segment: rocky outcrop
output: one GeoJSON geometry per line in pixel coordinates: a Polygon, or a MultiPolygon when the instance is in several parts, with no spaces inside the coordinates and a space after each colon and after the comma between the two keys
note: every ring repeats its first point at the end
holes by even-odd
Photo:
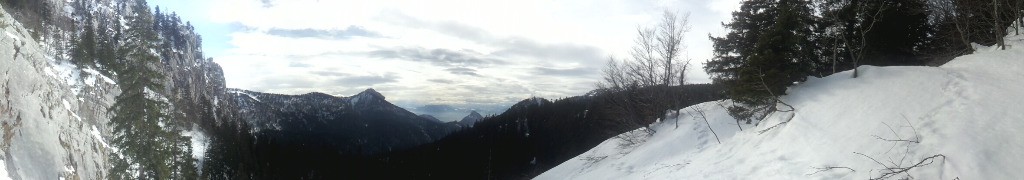
{"type": "Polygon", "coordinates": [[[67,62],[54,59],[53,53],[44,46],[34,40],[31,33],[5,11],[0,13],[0,71],[0,124],[2,131],[0,166],[12,179],[105,179],[107,160],[111,148],[105,141],[108,117],[107,108],[113,103],[113,99],[119,92],[113,80],[92,69],[79,69],[67,62]]]}
{"type": "MultiPolygon", "coordinates": [[[[76,66],[69,60],[70,50],[63,46],[74,43],[75,39],[66,37],[74,35],[79,29],[69,27],[84,24],[81,17],[87,14],[98,23],[123,19],[124,12],[131,12],[119,4],[130,4],[135,0],[102,0],[102,3],[90,1],[83,7],[72,6],[80,1],[46,1],[57,9],[68,10],[54,13],[54,24],[38,29],[29,30],[4,10],[0,15],[0,57],[0,89],[0,128],[3,139],[0,143],[0,170],[5,170],[11,179],[107,179],[108,158],[116,147],[108,143],[111,138],[108,122],[112,116],[108,110],[120,92],[113,73],[94,66],[76,66]]],[[[193,32],[191,27],[172,16],[155,16],[155,21],[163,23],[156,30],[162,45],[155,50],[161,60],[160,69],[165,79],[160,94],[167,98],[169,105],[165,112],[183,127],[193,127],[179,130],[185,136],[191,136],[194,157],[201,161],[213,138],[206,138],[215,129],[221,129],[227,124],[240,125],[235,104],[227,93],[221,67],[203,56],[198,35],[193,32]]],[[[20,12],[20,17],[31,18],[31,14],[20,12]]],[[[20,9],[28,13],[32,9],[20,9]]],[[[239,126],[230,126],[229,130],[239,126]]]]}

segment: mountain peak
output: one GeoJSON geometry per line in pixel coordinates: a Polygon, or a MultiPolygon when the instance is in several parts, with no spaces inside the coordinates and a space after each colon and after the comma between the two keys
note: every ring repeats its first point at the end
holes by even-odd
{"type": "Polygon", "coordinates": [[[471,111],[469,115],[466,117],[475,117],[482,118],[482,115],[480,114],[476,111],[471,111]]]}
{"type": "Polygon", "coordinates": [[[356,95],[355,96],[365,100],[369,98],[376,99],[385,100],[385,98],[383,95],[372,88],[369,88],[361,92],[356,95]]]}
{"type": "Polygon", "coordinates": [[[463,125],[471,127],[478,121],[482,120],[483,118],[483,116],[479,114],[479,113],[475,111],[471,111],[469,115],[466,116],[461,120],[457,122],[463,125]]]}
{"type": "Polygon", "coordinates": [[[349,98],[349,103],[353,106],[358,106],[369,107],[365,105],[384,104],[389,104],[386,100],[384,96],[375,90],[370,88],[350,97],[349,98]]]}

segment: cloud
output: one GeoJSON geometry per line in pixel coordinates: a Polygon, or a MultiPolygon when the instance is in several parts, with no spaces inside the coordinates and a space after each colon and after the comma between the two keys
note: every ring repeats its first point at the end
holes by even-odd
{"type": "Polygon", "coordinates": [[[263,7],[265,8],[269,8],[274,6],[273,1],[274,0],[259,0],[263,7]]]}
{"type": "Polygon", "coordinates": [[[511,38],[506,38],[489,42],[496,46],[503,47],[503,49],[494,53],[495,55],[516,56],[523,56],[547,60],[575,61],[578,62],[596,62],[604,59],[604,52],[597,48],[592,46],[563,43],[557,44],[544,44],[530,39],[519,37],[513,37],[511,38]]]}
{"type": "Polygon", "coordinates": [[[330,71],[326,71],[321,70],[317,71],[313,71],[309,73],[311,74],[320,76],[337,77],[341,77],[350,76],[350,74],[340,72],[330,71]]]}
{"type": "Polygon", "coordinates": [[[312,67],[312,65],[305,63],[301,62],[297,62],[293,61],[291,63],[290,61],[288,67],[305,68],[312,67]]]}
{"type": "Polygon", "coordinates": [[[335,82],[342,86],[356,87],[365,86],[370,86],[383,83],[396,82],[399,77],[393,74],[388,74],[384,75],[380,75],[358,76],[342,77],[333,82],[335,82]]]}
{"type": "Polygon", "coordinates": [[[590,77],[597,73],[597,70],[592,68],[575,68],[561,69],[542,67],[535,67],[533,71],[540,75],[562,76],[581,77],[590,77]]]}
{"type": "MultiPolygon", "coordinates": [[[[351,95],[371,86],[392,99],[431,104],[499,104],[519,101],[530,96],[555,98],[582,94],[592,89],[607,56],[625,56],[632,42],[636,25],[653,25],[666,7],[692,13],[691,19],[695,26],[686,39],[694,66],[711,56],[708,34],[719,35],[723,31],[719,23],[727,20],[738,5],[737,0],[672,0],[668,1],[580,0],[551,1],[547,0],[495,1],[468,4],[464,1],[439,0],[428,3],[413,3],[391,0],[366,1],[330,0],[224,0],[211,1],[189,0],[164,0],[191,8],[197,4],[209,3],[207,12],[192,17],[210,18],[209,22],[223,25],[223,34],[203,34],[205,40],[220,41],[223,47],[208,50],[224,68],[229,87],[293,94],[301,94],[314,91],[345,95],[351,95]]],[[[687,77],[701,79],[707,75],[696,69],[687,77]]]]}
{"type": "Polygon", "coordinates": [[[445,70],[453,74],[460,75],[464,75],[475,76],[480,77],[481,75],[476,73],[476,70],[474,69],[462,67],[458,67],[454,68],[449,68],[445,70]]]}
{"type": "Polygon", "coordinates": [[[429,50],[421,47],[417,47],[413,48],[382,49],[370,52],[369,56],[378,58],[408,60],[429,62],[439,66],[449,67],[462,66],[474,66],[476,67],[502,63],[502,61],[494,58],[489,58],[482,54],[471,50],[464,50],[434,49],[429,50]]]}
{"type": "Polygon", "coordinates": [[[353,37],[382,37],[379,33],[367,30],[364,28],[357,26],[350,26],[345,29],[337,29],[327,30],[307,28],[301,29],[286,29],[274,28],[267,31],[266,33],[271,35],[294,38],[312,38],[331,39],[340,40],[349,39],[353,37]]]}
{"type": "Polygon", "coordinates": [[[445,84],[452,84],[456,82],[452,80],[442,79],[428,79],[429,82],[445,84]]]}
{"type": "Polygon", "coordinates": [[[415,28],[423,28],[430,29],[443,34],[498,48],[492,55],[511,57],[526,57],[545,60],[567,61],[590,62],[602,60],[606,53],[594,46],[566,43],[543,43],[533,39],[520,36],[512,36],[504,37],[495,35],[484,29],[451,21],[433,22],[423,20],[400,13],[396,13],[384,19],[397,24],[415,28]]]}
{"type": "Polygon", "coordinates": [[[260,83],[253,88],[256,90],[286,89],[293,88],[312,88],[316,87],[317,81],[307,76],[295,75],[283,75],[279,76],[273,76],[265,77],[261,78],[260,83]]]}

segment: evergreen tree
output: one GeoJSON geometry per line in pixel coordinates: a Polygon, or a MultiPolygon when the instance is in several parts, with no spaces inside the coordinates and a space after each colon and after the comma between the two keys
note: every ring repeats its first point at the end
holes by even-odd
{"type": "Polygon", "coordinates": [[[916,56],[919,55],[930,29],[928,22],[928,11],[926,3],[922,0],[886,0],[882,1],[866,1],[867,12],[878,12],[877,21],[869,32],[865,33],[867,42],[865,48],[866,54],[863,60],[860,64],[869,65],[920,65],[924,62],[916,56]]]}
{"type": "Polygon", "coordinates": [[[848,69],[861,65],[922,65],[925,60],[919,57],[931,28],[928,23],[928,9],[924,0],[885,0],[873,1],[851,0],[818,0],[821,16],[820,26],[822,31],[818,35],[823,45],[823,56],[828,61],[830,69],[820,69],[826,74],[848,69]]]}
{"type": "Polygon", "coordinates": [[[114,115],[110,122],[113,129],[113,144],[119,149],[111,155],[112,166],[110,171],[112,179],[195,179],[197,175],[194,166],[195,161],[191,156],[191,150],[187,144],[188,140],[177,132],[181,130],[164,111],[168,105],[167,99],[159,92],[164,89],[162,83],[163,76],[158,68],[160,64],[159,56],[151,50],[156,47],[157,37],[152,28],[153,20],[145,1],[137,1],[131,8],[137,13],[130,17],[129,28],[115,52],[121,65],[115,67],[121,93],[110,108],[114,115]]]}
{"type": "Polygon", "coordinates": [[[729,109],[739,118],[747,118],[749,123],[753,114],[776,111],[777,96],[784,95],[786,87],[806,79],[820,63],[813,31],[816,20],[812,13],[809,0],[752,0],[743,2],[740,11],[733,13],[733,22],[724,25],[730,32],[723,37],[711,37],[714,44],[715,57],[706,64],[705,69],[716,83],[720,83],[726,86],[727,95],[739,104],[729,109]]]}
{"type": "Polygon", "coordinates": [[[91,16],[87,15],[83,18],[85,22],[82,28],[83,29],[79,36],[77,41],[72,48],[72,58],[73,62],[80,66],[94,66],[96,62],[96,47],[97,43],[96,38],[96,33],[94,29],[93,20],[91,16]]]}

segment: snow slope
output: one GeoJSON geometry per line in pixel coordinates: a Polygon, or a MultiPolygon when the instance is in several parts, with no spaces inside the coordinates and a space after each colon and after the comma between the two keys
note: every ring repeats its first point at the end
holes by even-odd
{"type": "Polygon", "coordinates": [[[992,47],[982,47],[975,54],[959,57],[940,67],[860,67],[861,77],[851,78],[851,70],[822,78],[814,78],[790,88],[783,100],[796,108],[796,112],[783,112],[772,114],[756,126],[747,125],[742,132],[720,104],[728,105],[728,101],[704,103],[680,110],[680,116],[651,125],[657,132],[636,145],[622,147],[620,139],[613,138],[586,152],[540,175],[535,179],[870,179],[874,178],[891,179],[1020,179],[1024,176],[1024,118],[1024,36],[1007,37],[1008,50],[997,50],[992,47]],[[715,133],[710,133],[696,108],[703,109],[715,133]],[[913,167],[902,173],[884,174],[909,167],[913,167]],[[715,134],[721,139],[721,145],[715,139],[715,134]]]}

